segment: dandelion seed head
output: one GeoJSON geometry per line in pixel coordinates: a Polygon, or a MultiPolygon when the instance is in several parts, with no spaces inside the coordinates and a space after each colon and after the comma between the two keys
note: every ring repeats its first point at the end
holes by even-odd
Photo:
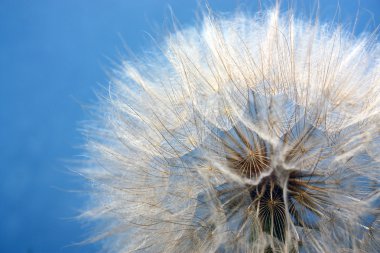
{"type": "Polygon", "coordinates": [[[275,8],[254,17],[241,14],[228,18],[207,14],[198,26],[176,31],[169,35],[156,54],[137,61],[124,61],[112,78],[108,96],[103,99],[99,111],[100,118],[89,127],[88,166],[84,173],[93,183],[94,208],[85,214],[89,219],[104,220],[106,225],[97,239],[106,238],[105,249],[112,252],[375,252],[379,247],[379,191],[380,123],[379,118],[380,98],[379,45],[370,35],[356,38],[342,29],[295,18],[291,12],[283,14],[275,8]]]}

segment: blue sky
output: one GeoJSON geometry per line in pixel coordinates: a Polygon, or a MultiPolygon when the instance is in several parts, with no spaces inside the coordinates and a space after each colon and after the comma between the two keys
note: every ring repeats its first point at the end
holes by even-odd
{"type": "MultiPolygon", "coordinates": [[[[84,142],[79,131],[80,121],[89,117],[87,106],[96,103],[95,92],[101,86],[107,86],[107,72],[122,55],[126,55],[125,45],[134,52],[140,53],[152,44],[147,34],[153,34],[155,38],[170,22],[168,5],[172,8],[176,16],[182,24],[187,25],[194,23],[199,4],[197,0],[129,0],[0,0],[0,218],[0,252],[13,253],[96,252],[97,246],[70,246],[70,244],[81,241],[90,233],[84,224],[77,222],[74,218],[83,207],[86,198],[82,195],[74,192],[83,188],[84,181],[68,171],[73,165],[73,161],[80,159],[81,151],[80,147],[84,142]]],[[[359,20],[356,33],[365,30],[373,30],[380,22],[380,0],[347,1],[341,0],[339,15],[335,16],[345,23],[355,19],[355,15],[359,12],[359,20]]],[[[238,3],[243,3],[246,11],[254,11],[258,1],[224,1],[208,0],[214,11],[230,12],[234,10],[238,3]]],[[[322,20],[332,19],[337,12],[337,1],[320,0],[322,20]]],[[[296,1],[299,9],[307,13],[312,6],[304,1],[296,1]]],[[[262,0],[264,7],[269,1],[262,0]]]]}

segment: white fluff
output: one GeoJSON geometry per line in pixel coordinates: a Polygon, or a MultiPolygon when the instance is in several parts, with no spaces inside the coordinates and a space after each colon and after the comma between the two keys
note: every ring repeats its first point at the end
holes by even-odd
{"type": "Polygon", "coordinates": [[[106,252],[368,252],[379,250],[379,211],[380,69],[379,45],[369,37],[355,38],[341,29],[295,19],[291,14],[281,15],[276,8],[263,14],[253,17],[237,14],[229,19],[206,15],[200,26],[178,31],[168,36],[156,56],[146,57],[137,62],[125,61],[115,73],[111,84],[108,98],[102,99],[98,119],[88,125],[88,166],[83,171],[92,183],[92,209],[83,215],[89,218],[103,221],[101,230],[94,240],[103,239],[106,252]]]}

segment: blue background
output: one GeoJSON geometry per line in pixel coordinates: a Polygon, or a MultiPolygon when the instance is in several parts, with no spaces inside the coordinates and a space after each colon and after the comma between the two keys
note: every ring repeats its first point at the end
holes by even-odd
{"type": "MultiPolygon", "coordinates": [[[[80,122],[89,116],[87,106],[96,103],[95,92],[108,83],[106,71],[126,53],[125,45],[137,54],[153,44],[147,33],[156,37],[170,24],[169,9],[170,5],[181,24],[189,25],[195,22],[199,4],[197,0],[123,0],[0,0],[0,253],[14,253],[94,252],[99,248],[95,245],[79,246],[69,246],[86,238],[91,233],[85,225],[74,218],[84,206],[86,195],[76,192],[84,188],[85,181],[68,170],[76,166],[75,161],[80,160],[81,149],[84,139],[79,132],[80,122]]],[[[350,27],[358,11],[359,20],[355,34],[365,30],[373,30],[380,22],[380,0],[342,0],[338,12],[338,1],[320,0],[320,15],[322,19],[329,20],[335,16],[350,27]]],[[[241,3],[246,11],[255,11],[258,1],[208,1],[214,11],[231,12],[241,3]]],[[[296,1],[297,8],[305,13],[310,13],[312,6],[306,1],[296,1]]],[[[267,7],[269,1],[262,0],[263,5],[267,7]]]]}

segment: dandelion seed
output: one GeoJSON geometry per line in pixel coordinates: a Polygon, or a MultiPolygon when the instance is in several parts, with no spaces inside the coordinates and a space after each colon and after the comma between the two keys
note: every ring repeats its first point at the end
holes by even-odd
{"type": "Polygon", "coordinates": [[[84,172],[93,182],[95,208],[87,213],[88,217],[105,221],[106,225],[97,239],[108,238],[105,249],[112,252],[377,252],[380,248],[379,136],[380,130],[379,112],[380,72],[379,44],[371,37],[354,38],[342,29],[298,20],[291,13],[281,15],[276,8],[263,14],[252,17],[239,14],[231,18],[220,18],[207,14],[200,26],[178,31],[168,36],[159,53],[138,62],[126,62],[115,72],[109,94],[100,108],[101,122],[88,131],[90,139],[87,145],[90,159],[88,168],[84,172]]]}

